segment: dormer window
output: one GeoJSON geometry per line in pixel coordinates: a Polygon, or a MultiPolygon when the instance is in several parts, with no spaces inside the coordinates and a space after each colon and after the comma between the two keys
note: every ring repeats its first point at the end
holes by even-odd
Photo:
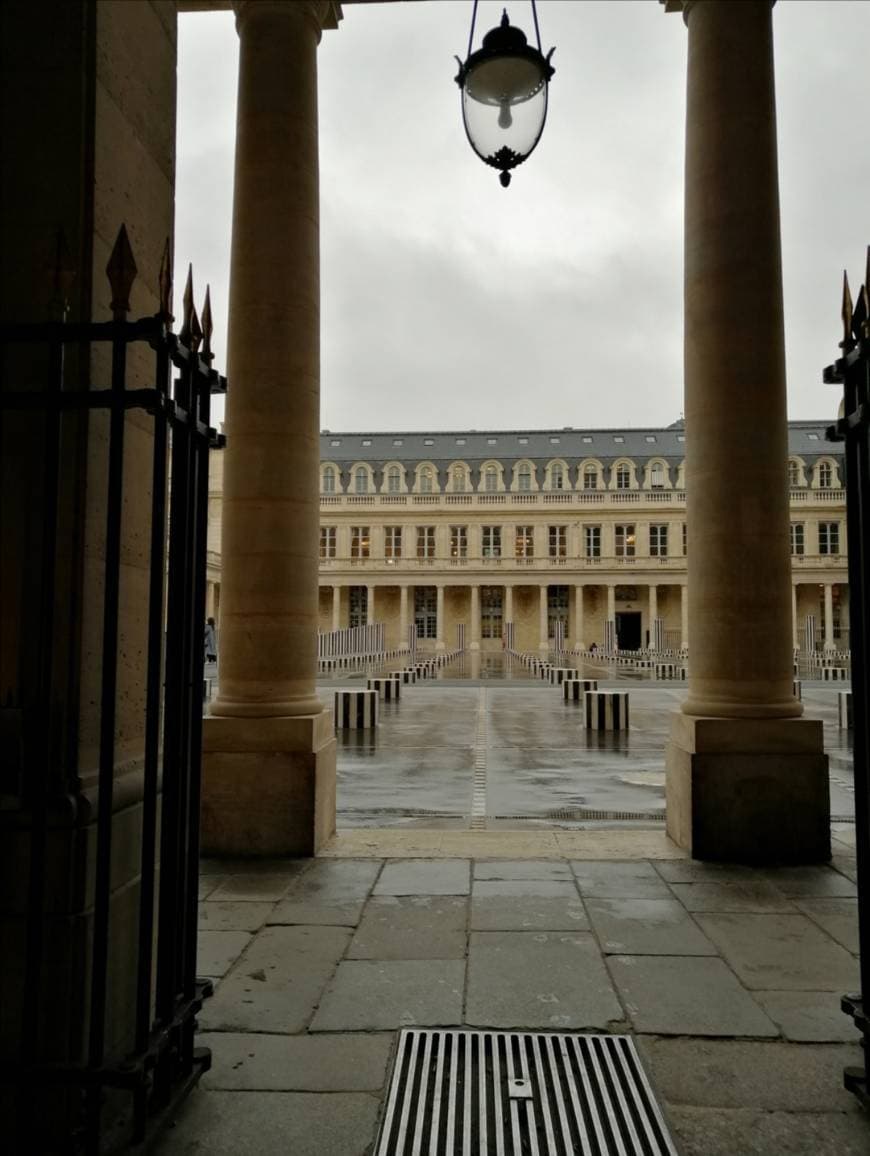
{"type": "Polygon", "coordinates": [[[431,493],[433,490],[433,474],[431,468],[425,467],[420,471],[419,480],[419,487],[420,493],[431,493]]]}
{"type": "Polygon", "coordinates": [[[354,489],[357,494],[363,494],[368,492],[368,483],[369,479],[367,470],[363,467],[358,467],[355,472],[354,479],[354,489]]]}
{"type": "Polygon", "coordinates": [[[559,463],[555,463],[551,469],[551,490],[564,490],[564,471],[563,466],[559,463]]]}
{"type": "Polygon", "coordinates": [[[327,466],[323,468],[322,477],[322,493],[331,494],[335,492],[336,484],[336,474],[335,469],[331,466],[327,466]]]}
{"type": "Polygon", "coordinates": [[[616,470],[616,490],[626,490],[630,489],[631,483],[631,472],[629,467],[625,464],[620,464],[616,470]]]}
{"type": "Polygon", "coordinates": [[[399,493],[401,490],[401,469],[397,466],[393,466],[388,469],[387,483],[388,493],[399,493]]]}
{"type": "Polygon", "coordinates": [[[517,477],[518,487],[519,492],[529,492],[531,489],[531,471],[530,467],[526,462],[519,466],[517,477]]]}

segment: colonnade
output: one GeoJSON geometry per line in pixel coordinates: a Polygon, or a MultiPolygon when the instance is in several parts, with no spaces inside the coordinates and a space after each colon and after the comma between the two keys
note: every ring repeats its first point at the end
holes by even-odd
{"type": "MultiPolygon", "coordinates": [[[[691,550],[682,626],[691,637],[692,659],[687,702],[673,721],[666,755],[668,834],[693,855],[709,859],[811,861],[830,856],[827,768],[820,723],[800,719],[802,705],[793,697],[787,490],[782,475],[788,457],[771,0],[666,0],[667,11],[683,11],[689,36],[685,185],[685,383],[687,523],[691,550]]],[[[203,846],[215,853],[311,854],[334,830],[335,750],[331,721],[315,694],[318,597],[319,259],[316,49],[323,27],[336,17],[330,0],[235,0],[240,52],[231,278],[224,501],[221,684],[204,734],[203,846]]],[[[480,634],[480,587],[470,587],[471,631],[480,634]]],[[[608,617],[615,613],[615,589],[608,588],[608,617]]]]}

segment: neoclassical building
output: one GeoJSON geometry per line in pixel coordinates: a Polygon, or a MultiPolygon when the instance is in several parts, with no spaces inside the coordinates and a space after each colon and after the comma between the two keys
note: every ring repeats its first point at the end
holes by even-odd
{"type": "MultiPolygon", "coordinates": [[[[664,647],[688,648],[685,426],[680,420],[665,428],[418,432],[321,432],[319,626],[322,632],[383,621],[388,648],[403,644],[413,623],[421,650],[453,648],[463,627],[466,648],[500,651],[506,625],[513,623],[515,647],[534,651],[551,645],[557,621],[564,623],[567,644],[579,648],[604,645],[606,620],[613,620],[622,650],[652,645],[654,619],[662,619],[664,647]]],[[[849,619],[841,446],[825,442],[825,422],[800,421],[789,424],[789,454],[782,478],[789,491],[793,645],[805,650],[807,617],[814,616],[817,647],[847,650],[849,619]]],[[[223,457],[213,454],[210,500],[209,607],[220,615],[220,532],[223,457]]],[[[738,638],[752,646],[751,622],[737,623],[738,638]]]]}

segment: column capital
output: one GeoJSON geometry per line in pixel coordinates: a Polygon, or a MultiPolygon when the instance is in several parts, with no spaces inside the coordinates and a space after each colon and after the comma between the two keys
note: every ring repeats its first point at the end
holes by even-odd
{"type": "MultiPolygon", "coordinates": [[[[658,0],[664,7],[666,13],[677,12],[682,12],[684,19],[684,23],[688,24],[688,18],[691,11],[697,4],[705,2],[705,0],[658,0]]],[[[766,0],[772,7],[776,2],[776,0],[766,0]]],[[[765,0],[759,0],[759,2],[765,2],[765,0]]]]}
{"type": "Polygon", "coordinates": [[[233,9],[235,14],[237,31],[241,32],[242,26],[256,18],[258,20],[280,17],[290,17],[306,20],[314,30],[319,41],[323,29],[336,29],[343,16],[339,0],[233,0],[233,9]]]}

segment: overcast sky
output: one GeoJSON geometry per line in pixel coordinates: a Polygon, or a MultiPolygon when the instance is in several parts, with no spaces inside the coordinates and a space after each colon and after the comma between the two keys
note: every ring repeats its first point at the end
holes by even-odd
{"type": "MultiPolygon", "coordinates": [[[[322,426],[334,430],[375,430],[666,425],[682,412],[682,223],[686,34],[680,15],[666,15],[656,0],[537,0],[543,49],[556,45],[547,124],[535,154],[515,172],[508,191],[473,153],[464,136],[453,55],[466,56],[471,0],[426,0],[420,3],[346,4],[339,30],[325,32],[319,50],[322,266],[322,426]]],[[[779,0],[774,10],[777,76],[789,411],[792,418],[829,418],[839,405],[835,387],[821,385],[820,370],[837,352],[841,269],[848,266],[854,286],[863,280],[863,250],[870,238],[870,149],[868,143],[870,4],[862,0],[779,0]]],[[[224,369],[238,41],[230,13],[180,15],[176,269],[193,261],[199,297],[209,280],[216,314],[216,361],[224,369]]],[[[503,4],[481,0],[475,41],[498,22],[503,4]]],[[[530,2],[511,0],[508,15],[533,39],[530,2]]]]}

